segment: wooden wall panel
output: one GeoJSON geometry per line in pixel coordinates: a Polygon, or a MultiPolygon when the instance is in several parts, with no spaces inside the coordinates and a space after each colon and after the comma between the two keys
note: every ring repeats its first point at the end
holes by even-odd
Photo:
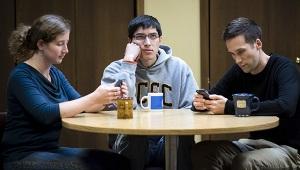
{"type": "MultiPolygon", "coordinates": [[[[208,23],[209,27],[209,56],[203,56],[205,57],[209,57],[210,63],[210,78],[212,87],[233,63],[231,56],[227,52],[225,44],[222,38],[222,33],[227,23],[236,18],[241,16],[250,18],[254,20],[261,26],[263,34],[262,36],[263,48],[266,53],[276,53],[284,55],[290,58],[295,63],[296,57],[300,57],[300,34],[296,34],[300,28],[300,24],[297,19],[300,17],[300,1],[296,0],[291,0],[287,2],[284,0],[228,0],[224,1],[214,0],[209,0],[209,8],[205,11],[209,11],[209,22],[203,21],[202,24],[203,29],[208,23]]],[[[204,45],[202,51],[207,49],[204,45]]]]}
{"type": "MultiPolygon", "coordinates": [[[[265,6],[267,12],[264,16],[262,23],[261,21],[262,26],[264,47],[268,52],[276,52],[274,53],[285,55],[291,59],[295,64],[296,60],[296,57],[300,57],[300,36],[299,32],[300,28],[300,0],[291,0],[287,1],[281,0],[265,0],[264,6],[265,6]]],[[[298,63],[298,69],[300,66],[298,63]]]]}
{"type": "MultiPolygon", "coordinates": [[[[108,64],[115,60],[122,58],[123,56],[127,41],[127,26],[129,21],[135,16],[137,4],[135,0],[90,0],[88,1],[82,0],[17,0],[13,1],[9,0],[2,0],[0,7],[0,55],[2,60],[0,63],[0,77],[5,80],[0,84],[0,110],[5,111],[6,104],[5,103],[6,98],[5,96],[8,73],[13,67],[13,58],[8,56],[7,40],[11,31],[15,29],[16,24],[23,23],[27,25],[31,25],[34,19],[46,14],[55,14],[60,15],[70,20],[72,25],[69,44],[69,53],[65,57],[61,65],[57,65],[64,73],[73,86],[83,95],[90,93],[100,84],[100,80],[104,69],[108,64]]],[[[107,149],[107,135],[103,135],[90,133],[86,133],[73,131],[62,128],[61,137],[60,141],[63,146],[87,147],[107,149]]]]}
{"type": "Polygon", "coordinates": [[[127,41],[127,27],[129,20],[133,18],[134,14],[134,0],[91,0],[87,4],[85,0],[77,0],[76,20],[77,38],[76,50],[77,56],[77,69],[78,90],[83,94],[87,94],[99,86],[103,71],[107,65],[113,61],[124,57],[123,56],[127,41]]]}
{"type": "MultiPolygon", "coordinates": [[[[263,48],[266,53],[272,52],[284,55],[290,58],[294,62],[296,61],[296,57],[300,57],[300,34],[298,34],[300,27],[300,22],[298,22],[300,15],[300,0],[289,0],[288,2],[284,0],[229,0],[223,1],[217,0],[201,0],[201,52],[201,61],[209,61],[208,69],[205,62],[201,63],[202,76],[210,76],[210,86],[213,87],[225,72],[234,62],[231,56],[226,52],[227,50],[224,42],[222,39],[222,34],[224,29],[228,22],[238,17],[247,17],[255,20],[257,24],[261,26],[263,34],[262,36],[263,48]],[[207,74],[207,69],[210,72],[207,74]]],[[[224,137],[227,139],[234,137],[234,138],[241,137],[237,134],[229,135],[210,135],[208,139],[220,139],[224,137]]],[[[206,82],[202,82],[202,86],[207,87],[206,82]]],[[[244,133],[242,137],[247,137],[244,133]]]]}
{"type": "Polygon", "coordinates": [[[225,27],[231,20],[241,16],[250,18],[260,22],[263,16],[264,12],[264,6],[259,4],[263,1],[259,0],[252,0],[254,1],[245,0],[238,1],[232,0],[226,1],[211,0],[210,3],[210,79],[211,87],[215,85],[220,78],[225,72],[234,62],[232,58],[228,53],[224,42],[222,38],[222,34],[225,27]]]}
{"type": "Polygon", "coordinates": [[[69,53],[65,57],[61,65],[55,65],[60,68],[64,73],[67,78],[71,83],[72,85],[76,87],[75,66],[76,59],[75,48],[75,44],[76,40],[75,33],[76,32],[74,23],[75,19],[75,0],[42,0],[44,1],[36,0],[16,0],[16,23],[23,23],[29,25],[31,25],[34,20],[39,17],[46,14],[55,14],[63,16],[65,18],[70,20],[72,28],[70,36],[70,40],[68,45],[69,49],[69,53]]]}
{"type": "Polygon", "coordinates": [[[209,0],[201,0],[200,3],[200,18],[201,28],[200,32],[201,48],[200,46],[201,52],[201,85],[200,87],[202,88],[209,89],[209,78],[210,80],[209,71],[209,59],[210,53],[209,55],[210,50],[209,43],[210,39],[209,38],[209,31],[210,27],[209,22],[209,0]],[[207,24],[202,24],[202,23],[206,23],[207,24]]]}
{"type": "MultiPolygon", "coordinates": [[[[90,93],[98,87],[105,67],[113,61],[122,58],[123,56],[127,41],[127,27],[129,20],[134,17],[134,0],[91,0],[87,4],[85,0],[76,0],[76,60],[77,58],[76,69],[77,90],[83,95],[90,93]]],[[[67,134],[77,134],[76,137],[77,144],[98,148],[107,149],[107,135],[103,134],[83,133],[74,132],[64,129],[65,135],[70,136],[67,134]]]]}
{"type": "Polygon", "coordinates": [[[6,89],[7,81],[9,74],[10,70],[14,67],[14,63],[13,59],[14,58],[9,55],[8,46],[8,39],[12,30],[15,28],[15,6],[14,1],[8,0],[3,0],[1,1],[0,10],[0,60],[1,58],[0,67],[0,76],[1,80],[0,87],[0,111],[6,111],[7,107],[6,106],[6,89]]]}

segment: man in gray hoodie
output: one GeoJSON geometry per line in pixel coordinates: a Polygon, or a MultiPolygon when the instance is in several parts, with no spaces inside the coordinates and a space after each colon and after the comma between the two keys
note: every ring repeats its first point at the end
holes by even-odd
{"type": "MultiPolygon", "coordinates": [[[[140,101],[141,97],[145,96],[150,92],[163,92],[163,105],[164,109],[168,109],[191,108],[194,91],[198,88],[192,72],[190,68],[184,61],[177,57],[172,56],[171,48],[167,46],[161,45],[162,35],[160,24],[156,18],[147,15],[143,15],[135,18],[129,22],[128,29],[128,34],[129,42],[126,47],[124,58],[120,60],[112,62],[104,71],[101,84],[109,84],[114,83],[121,79],[127,83],[130,98],[133,97],[137,109],[140,109],[140,101]]],[[[131,162],[132,170],[141,170],[149,166],[157,166],[164,167],[164,137],[160,136],[145,136],[123,135],[119,135],[113,139],[110,136],[110,143],[113,149],[117,152],[128,157],[131,162]]],[[[194,143],[193,136],[181,136],[179,140],[177,165],[179,170],[187,170],[191,169],[190,152],[191,145],[194,143]]]]}

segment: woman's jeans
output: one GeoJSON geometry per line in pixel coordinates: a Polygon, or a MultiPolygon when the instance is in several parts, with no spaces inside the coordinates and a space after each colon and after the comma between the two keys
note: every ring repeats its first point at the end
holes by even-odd
{"type": "Polygon", "coordinates": [[[124,157],[118,154],[112,152],[102,151],[94,149],[71,148],[63,147],[57,148],[59,149],[48,151],[38,151],[31,154],[20,160],[12,162],[4,162],[4,170],[119,170],[123,169],[130,170],[130,164],[128,160],[124,157]]]}

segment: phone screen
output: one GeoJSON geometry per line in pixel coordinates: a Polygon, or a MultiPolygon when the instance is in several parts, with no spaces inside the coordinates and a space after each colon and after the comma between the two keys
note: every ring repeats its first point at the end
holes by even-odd
{"type": "Polygon", "coordinates": [[[209,98],[209,94],[207,90],[203,89],[198,89],[200,90],[196,90],[197,93],[203,96],[203,98],[207,100],[212,100],[209,98]]]}
{"type": "Polygon", "coordinates": [[[121,80],[119,80],[115,83],[115,87],[121,87],[123,82],[123,80],[119,79],[121,80]]]}

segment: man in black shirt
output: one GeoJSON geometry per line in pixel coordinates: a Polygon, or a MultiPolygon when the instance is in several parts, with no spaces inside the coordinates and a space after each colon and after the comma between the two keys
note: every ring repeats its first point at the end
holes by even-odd
{"type": "Polygon", "coordinates": [[[260,98],[258,110],[252,113],[252,115],[277,115],[280,119],[279,126],[273,129],[250,133],[250,139],[241,139],[237,141],[204,141],[199,143],[193,148],[192,155],[194,169],[211,169],[215,170],[228,169],[296,169],[300,168],[300,157],[297,152],[300,148],[300,106],[299,102],[300,98],[300,76],[294,64],[284,57],[272,54],[268,55],[262,50],[261,31],[260,27],[253,21],[247,18],[237,18],[229,23],[224,32],[223,37],[228,51],[236,63],[228,70],[215,87],[210,90],[210,100],[205,100],[202,95],[195,94],[192,109],[198,111],[209,110],[216,114],[234,114],[235,111],[232,99],[232,94],[239,93],[251,93],[260,98]]]}

